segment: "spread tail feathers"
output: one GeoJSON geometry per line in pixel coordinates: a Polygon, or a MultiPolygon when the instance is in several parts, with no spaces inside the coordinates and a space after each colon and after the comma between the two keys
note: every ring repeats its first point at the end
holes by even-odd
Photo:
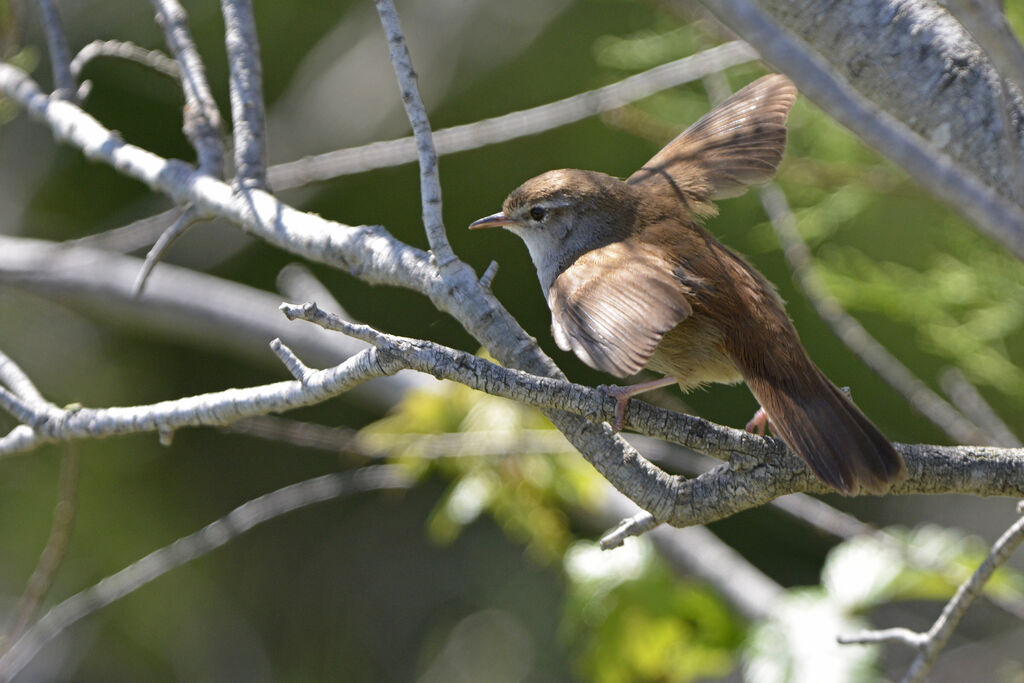
{"type": "Polygon", "coordinates": [[[780,436],[793,451],[802,458],[820,479],[844,493],[852,495],[862,491],[877,494],[887,493],[891,485],[906,477],[905,463],[891,444],[851,401],[811,363],[807,371],[769,381],[763,378],[747,377],[748,384],[771,420],[773,431],[780,436]]]}

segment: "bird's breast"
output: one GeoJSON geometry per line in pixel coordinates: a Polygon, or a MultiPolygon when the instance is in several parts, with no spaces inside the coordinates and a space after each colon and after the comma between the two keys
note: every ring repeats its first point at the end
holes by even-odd
{"type": "Polygon", "coordinates": [[[744,379],[728,353],[721,329],[715,322],[696,312],[665,334],[647,365],[649,369],[676,378],[681,388],[685,391],[710,383],[734,384],[744,379]]]}

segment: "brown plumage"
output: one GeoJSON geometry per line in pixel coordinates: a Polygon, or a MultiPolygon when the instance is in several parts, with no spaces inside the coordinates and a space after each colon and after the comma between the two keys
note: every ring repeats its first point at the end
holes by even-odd
{"type": "Polygon", "coordinates": [[[471,228],[502,226],[521,236],[528,246],[552,312],[552,333],[560,349],[572,351],[590,366],[624,378],[645,367],[673,378],[685,390],[707,383],[745,381],[769,417],[774,431],[828,484],[845,493],[883,492],[906,475],[903,461],[890,444],[853,403],[832,384],[810,360],[773,286],[742,258],[718,242],[699,222],[717,213],[712,200],[741,195],[749,185],[769,181],[781,159],[786,141],[785,120],[797,94],[794,85],[783,75],[768,75],[742,89],[678,136],[625,182],[601,173],[568,169],[548,172],[525,182],[508,196],[501,213],[476,221],[471,228]]]}

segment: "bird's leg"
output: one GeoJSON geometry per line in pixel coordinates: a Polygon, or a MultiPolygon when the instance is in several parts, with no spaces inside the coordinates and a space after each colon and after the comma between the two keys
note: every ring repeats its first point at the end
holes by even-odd
{"type": "Polygon", "coordinates": [[[750,421],[746,424],[745,429],[748,432],[755,433],[762,436],[766,434],[771,425],[770,419],[763,407],[759,407],[750,421]]]}
{"type": "Polygon", "coordinates": [[[615,419],[612,426],[615,431],[620,431],[624,424],[626,408],[629,400],[635,395],[673,384],[678,383],[674,377],[667,376],[662,378],[627,386],[609,385],[602,385],[598,387],[608,395],[616,399],[615,419]]]}

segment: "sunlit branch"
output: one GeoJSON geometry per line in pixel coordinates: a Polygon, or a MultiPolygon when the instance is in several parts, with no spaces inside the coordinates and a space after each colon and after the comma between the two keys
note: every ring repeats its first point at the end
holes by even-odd
{"type": "Polygon", "coordinates": [[[391,0],[374,0],[386,36],[391,60],[398,82],[405,111],[413,129],[420,170],[420,189],[423,223],[432,253],[443,277],[448,265],[457,260],[448,241],[442,217],[442,200],[437,157],[432,132],[423,102],[420,96],[416,76],[397,12],[391,0]]]}
{"type": "Polygon", "coordinates": [[[768,61],[791,77],[800,88],[802,93],[891,161],[903,167],[934,196],[959,212],[989,236],[997,240],[1018,257],[1024,259],[1024,210],[1008,201],[974,175],[960,168],[952,159],[937,151],[916,133],[840,81],[823,57],[811,50],[782,27],[756,3],[745,0],[702,0],[712,13],[751,44],[768,61]]]}
{"type": "MultiPolygon", "coordinates": [[[[475,122],[434,131],[433,138],[437,153],[442,155],[471,150],[539,133],[576,122],[586,118],[619,108],[662,91],[701,79],[708,74],[757,59],[758,55],[746,43],[734,41],[652,68],[609,85],[539,106],[475,122]]],[[[270,170],[271,183],[278,189],[288,189],[340,176],[409,163],[417,159],[416,143],[413,136],[320,154],[273,166],[270,170]]]]}
{"type": "Polygon", "coordinates": [[[96,40],[89,43],[80,50],[72,60],[70,64],[71,73],[74,79],[78,80],[86,66],[97,58],[105,57],[121,59],[139,64],[176,80],[180,78],[180,70],[176,61],[168,57],[160,51],[143,48],[129,41],[111,40],[96,40]]]}
{"type": "Polygon", "coordinates": [[[180,80],[185,99],[183,131],[196,150],[199,168],[205,173],[218,178],[223,177],[223,144],[221,138],[221,117],[208,83],[202,61],[189,30],[186,12],[177,0],[151,0],[155,10],[157,23],[164,32],[165,40],[180,69],[180,80]]]}
{"type": "Polygon", "coordinates": [[[220,0],[225,24],[225,38],[228,60],[236,181],[240,189],[266,188],[266,132],[262,77],[262,66],[252,0],[220,0]]]}
{"type": "Polygon", "coordinates": [[[56,97],[73,101],[77,100],[77,90],[70,66],[70,51],[59,13],[51,0],[37,0],[42,15],[54,83],[56,97]]]}

